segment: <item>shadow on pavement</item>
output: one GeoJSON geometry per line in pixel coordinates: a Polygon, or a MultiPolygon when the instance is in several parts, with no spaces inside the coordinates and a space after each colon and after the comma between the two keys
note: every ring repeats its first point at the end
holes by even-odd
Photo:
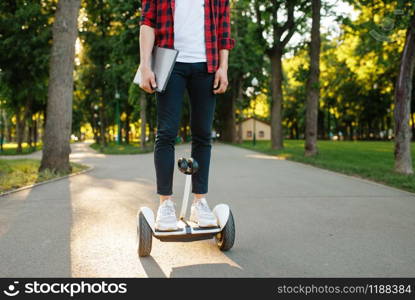
{"type": "Polygon", "coordinates": [[[40,186],[1,198],[0,224],[4,227],[0,231],[0,277],[71,277],[70,240],[72,217],[70,183],[69,178],[54,182],[52,190],[50,185],[40,186]]]}
{"type": "Polygon", "coordinates": [[[168,277],[163,271],[157,262],[151,256],[149,257],[139,258],[140,262],[149,278],[164,278],[171,277],[169,278],[192,277],[243,277],[243,270],[225,263],[199,264],[190,265],[181,267],[173,267],[171,272],[168,277]]]}
{"type": "Polygon", "coordinates": [[[171,278],[180,277],[190,277],[188,276],[197,277],[239,277],[243,276],[243,270],[233,266],[226,264],[218,263],[220,264],[203,264],[193,265],[182,267],[177,267],[172,269],[170,276],[171,278]]]}

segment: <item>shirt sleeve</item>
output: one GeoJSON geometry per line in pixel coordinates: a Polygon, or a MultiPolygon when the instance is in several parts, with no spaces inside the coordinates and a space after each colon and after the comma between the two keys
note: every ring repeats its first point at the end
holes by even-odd
{"type": "Polygon", "coordinates": [[[218,42],[218,46],[219,50],[223,49],[227,49],[230,50],[234,48],[235,44],[235,40],[231,38],[230,11],[230,7],[229,0],[223,0],[219,19],[218,42]]]}
{"type": "Polygon", "coordinates": [[[147,25],[154,28],[156,27],[156,0],[141,0],[142,8],[140,20],[140,25],[147,25]]]}

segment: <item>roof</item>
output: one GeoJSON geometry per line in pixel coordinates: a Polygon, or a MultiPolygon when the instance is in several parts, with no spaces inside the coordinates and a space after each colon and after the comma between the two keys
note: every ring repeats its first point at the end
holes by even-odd
{"type": "Polygon", "coordinates": [[[251,119],[255,119],[255,120],[263,123],[270,126],[270,122],[259,119],[255,117],[250,117],[245,119],[244,119],[238,122],[235,123],[237,124],[242,123],[247,121],[251,119]]]}

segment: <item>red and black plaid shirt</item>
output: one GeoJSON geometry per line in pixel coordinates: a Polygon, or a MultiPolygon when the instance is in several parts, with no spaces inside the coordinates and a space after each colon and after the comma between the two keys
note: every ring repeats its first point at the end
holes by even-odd
{"type": "MultiPolygon", "coordinates": [[[[230,15],[229,0],[204,0],[205,16],[205,35],[206,53],[208,72],[212,73],[216,71],[219,65],[219,50],[224,49],[231,50],[235,44],[235,40],[230,37],[230,15]]],[[[155,44],[160,47],[169,48],[174,48],[174,29],[173,24],[174,16],[175,0],[142,0],[142,11],[140,21],[140,25],[144,24],[149,26],[155,28],[155,44]]]]}

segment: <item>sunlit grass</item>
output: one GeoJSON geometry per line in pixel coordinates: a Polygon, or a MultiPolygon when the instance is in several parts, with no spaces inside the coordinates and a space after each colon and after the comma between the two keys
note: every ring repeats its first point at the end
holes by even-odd
{"type": "Polygon", "coordinates": [[[17,143],[7,143],[3,144],[3,151],[0,151],[0,155],[12,155],[29,154],[42,149],[42,144],[38,142],[36,147],[31,147],[26,143],[22,143],[22,152],[18,153],[17,150],[17,143]]]}
{"type": "MultiPolygon", "coordinates": [[[[0,160],[0,193],[10,190],[29,185],[62,176],[67,174],[55,173],[49,171],[37,172],[40,165],[40,161],[35,159],[15,159],[11,160],[7,159],[8,160],[0,160]]],[[[71,163],[72,169],[72,174],[88,168],[87,166],[81,164],[75,163],[71,163]]]]}
{"type": "MultiPolygon", "coordinates": [[[[319,154],[315,157],[304,157],[304,140],[284,140],[284,150],[275,150],[271,149],[270,141],[257,141],[256,146],[253,146],[251,141],[245,141],[244,143],[235,145],[268,154],[275,155],[291,160],[309,164],[319,167],[351,175],[359,176],[365,178],[409,191],[415,192],[415,175],[403,175],[393,172],[394,163],[393,150],[394,146],[393,142],[385,141],[318,141],[319,154]]],[[[415,157],[414,147],[412,147],[412,156],[415,157]]]]}
{"type": "Polygon", "coordinates": [[[94,143],[89,146],[93,148],[93,149],[100,152],[100,153],[107,154],[137,154],[148,153],[153,151],[153,144],[147,144],[145,148],[141,148],[139,143],[137,142],[132,142],[129,144],[118,144],[114,142],[110,142],[106,147],[101,147],[101,145],[94,143]]]}

